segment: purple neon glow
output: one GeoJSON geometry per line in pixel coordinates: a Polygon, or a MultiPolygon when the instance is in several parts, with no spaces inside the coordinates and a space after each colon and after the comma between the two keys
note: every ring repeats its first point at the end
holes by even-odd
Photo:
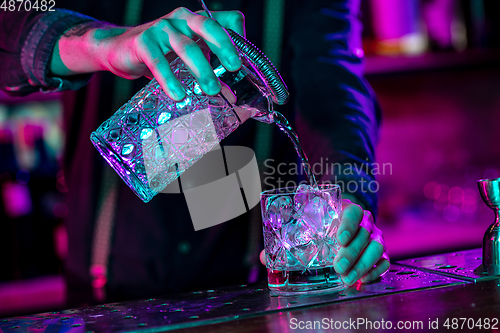
{"type": "Polygon", "coordinates": [[[7,215],[12,218],[17,218],[29,214],[32,210],[32,202],[29,189],[26,184],[21,184],[13,182],[7,182],[2,185],[1,190],[2,197],[5,211],[7,215]]]}

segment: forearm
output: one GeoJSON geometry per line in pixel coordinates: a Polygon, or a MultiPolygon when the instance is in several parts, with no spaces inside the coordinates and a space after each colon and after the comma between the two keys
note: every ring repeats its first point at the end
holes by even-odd
{"type": "Polygon", "coordinates": [[[126,28],[115,26],[105,22],[94,21],[80,24],[73,27],[60,36],[53,50],[49,68],[50,68],[50,74],[56,76],[65,76],[79,74],[91,73],[99,71],[108,70],[107,62],[110,50],[109,38],[119,35],[126,31],[126,28]]]}
{"type": "Polygon", "coordinates": [[[83,22],[94,21],[90,17],[70,11],[57,9],[59,10],[39,14],[27,12],[8,12],[0,13],[0,21],[5,24],[0,25],[0,70],[2,74],[0,78],[0,88],[12,95],[24,95],[38,91],[48,92],[79,88],[86,84],[90,78],[89,74],[67,77],[57,77],[49,73],[51,55],[57,40],[69,28],[83,22]]]}

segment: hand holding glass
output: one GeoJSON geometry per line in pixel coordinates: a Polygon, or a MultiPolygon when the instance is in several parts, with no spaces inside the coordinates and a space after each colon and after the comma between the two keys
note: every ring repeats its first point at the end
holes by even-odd
{"type": "Polygon", "coordinates": [[[319,186],[315,188],[304,185],[297,187],[281,188],[263,192],[261,196],[264,241],[269,288],[274,293],[281,295],[290,295],[332,292],[340,290],[345,287],[340,277],[333,268],[333,262],[340,246],[336,238],[337,229],[340,223],[341,205],[340,186],[329,184],[319,186]]]}

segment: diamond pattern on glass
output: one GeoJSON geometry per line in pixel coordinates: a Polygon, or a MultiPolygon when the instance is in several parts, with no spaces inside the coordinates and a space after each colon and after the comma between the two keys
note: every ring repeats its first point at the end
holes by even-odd
{"type": "Polygon", "coordinates": [[[127,125],[128,126],[133,126],[138,125],[140,116],[139,113],[131,113],[129,114],[128,114],[126,119],[127,125]]]}
{"type": "Polygon", "coordinates": [[[126,144],[124,145],[123,145],[121,154],[124,155],[129,155],[133,152],[134,148],[134,145],[132,144],[126,144]]]}
{"type": "Polygon", "coordinates": [[[140,138],[141,140],[145,140],[149,138],[152,134],[153,133],[153,129],[151,128],[143,128],[141,131],[140,138]]]}
{"type": "MultiPolygon", "coordinates": [[[[155,79],[151,81],[96,130],[91,136],[91,140],[101,154],[129,186],[143,201],[147,202],[207,153],[239,126],[239,122],[231,106],[220,96],[206,96],[196,81],[179,57],[170,64],[173,72],[186,89],[187,96],[183,101],[177,102],[168,97],[155,79]],[[112,156],[122,156],[123,158],[112,158],[112,156]]],[[[221,66],[218,70],[222,73],[225,69],[221,66]]]]}
{"type": "Polygon", "coordinates": [[[108,132],[108,140],[111,142],[115,142],[119,140],[120,139],[121,131],[120,129],[113,129],[108,132]]]}
{"type": "Polygon", "coordinates": [[[159,114],[158,121],[158,125],[162,125],[168,121],[171,117],[172,116],[170,112],[162,112],[159,114]]]}
{"type": "Polygon", "coordinates": [[[177,103],[176,105],[177,109],[182,109],[188,107],[186,106],[191,106],[191,101],[193,100],[189,97],[187,97],[182,101],[177,103]]]}
{"type": "Polygon", "coordinates": [[[263,206],[264,242],[268,268],[275,270],[295,270],[302,271],[330,266],[333,264],[333,260],[340,247],[335,238],[339,222],[338,216],[339,208],[332,203],[339,201],[338,198],[329,198],[330,194],[316,190],[301,185],[296,193],[282,194],[266,197],[263,206]]]}

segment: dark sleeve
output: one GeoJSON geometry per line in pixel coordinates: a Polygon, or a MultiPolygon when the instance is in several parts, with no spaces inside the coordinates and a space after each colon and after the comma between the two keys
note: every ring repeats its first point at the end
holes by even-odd
{"type": "Polygon", "coordinates": [[[25,95],[36,91],[49,92],[80,88],[87,83],[91,75],[79,75],[64,77],[51,77],[48,73],[48,68],[53,49],[59,37],[68,29],[77,24],[94,20],[90,17],[66,10],[59,9],[52,12],[20,11],[0,11],[0,74],[0,88],[11,95],[25,95]]]}
{"type": "Polygon", "coordinates": [[[297,28],[292,32],[291,41],[295,58],[293,66],[293,82],[297,97],[298,109],[296,121],[296,127],[312,165],[316,165],[315,173],[322,173],[322,181],[338,182],[343,191],[354,195],[376,217],[378,184],[375,180],[375,144],[377,140],[380,121],[380,111],[373,92],[363,76],[364,67],[361,35],[362,27],[358,19],[359,1],[311,1],[306,1],[303,9],[296,17],[293,26],[297,28]]]}

